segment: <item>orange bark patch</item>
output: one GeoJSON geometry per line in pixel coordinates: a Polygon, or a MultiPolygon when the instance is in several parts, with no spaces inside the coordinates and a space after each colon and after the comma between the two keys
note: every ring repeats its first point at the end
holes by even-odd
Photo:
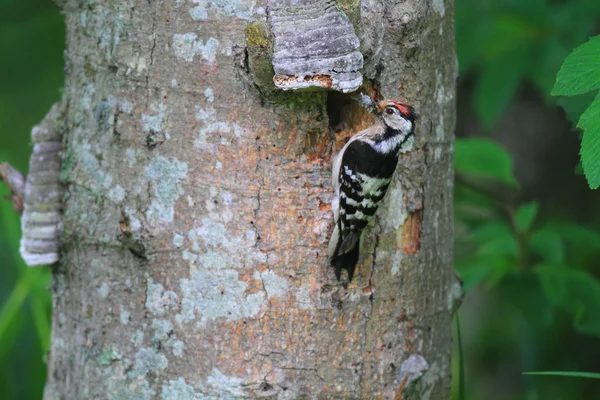
{"type": "Polygon", "coordinates": [[[307,153],[307,160],[310,162],[318,162],[323,161],[327,154],[330,147],[330,143],[331,143],[329,135],[325,134],[320,136],[320,137],[315,145],[311,146],[312,150],[307,153]]]}
{"type": "Polygon", "coordinates": [[[318,207],[321,212],[327,212],[331,210],[331,204],[329,203],[325,203],[319,198],[317,199],[318,203],[318,207]]]}
{"type": "Polygon", "coordinates": [[[406,254],[413,255],[419,250],[420,246],[421,229],[422,215],[422,211],[420,210],[409,215],[402,227],[402,237],[403,249],[406,254]]]}
{"type": "Polygon", "coordinates": [[[394,400],[402,400],[402,395],[407,383],[408,377],[409,376],[405,376],[399,386],[394,396],[394,400]]]}
{"type": "Polygon", "coordinates": [[[368,294],[368,295],[372,294],[372,290],[371,286],[368,286],[362,289],[363,294],[368,294]]]}

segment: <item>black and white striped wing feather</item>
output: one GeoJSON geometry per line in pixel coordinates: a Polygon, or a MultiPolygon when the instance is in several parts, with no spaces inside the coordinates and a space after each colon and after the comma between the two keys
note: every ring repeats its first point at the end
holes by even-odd
{"type": "Polygon", "coordinates": [[[373,174],[373,160],[370,153],[374,152],[373,148],[365,141],[351,140],[340,153],[334,163],[333,178],[338,204],[334,204],[334,216],[336,220],[336,225],[329,249],[330,258],[331,256],[344,254],[353,249],[360,237],[361,233],[375,213],[379,203],[382,199],[389,184],[391,176],[377,176],[380,174],[373,174]]]}

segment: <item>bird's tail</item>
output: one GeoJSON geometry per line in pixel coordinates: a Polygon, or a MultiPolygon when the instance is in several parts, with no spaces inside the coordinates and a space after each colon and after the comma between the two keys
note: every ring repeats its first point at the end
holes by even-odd
{"type": "Polygon", "coordinates": [[[357,242],[354,246],[349,252],[337,255],[331,258],[331,264],[335,269],[335,273],[336,277],[339,281],[341,277],[341,270],[345,268],[348,272],[348,281],[351,282],[353,278],[354,273],[359,257],[359,243],[357,242]]]}
{"type": "Polygon", "coordinates": [[[348,282],[352,281],[354,273],[359,257],[359,245],[360,233],[352,232],[342,238],[342,237],[337,223],[330,240],[328,248],[328,253],[331,265],[335,268],[335,275],[339,282],[341,275],[341,270],[345,268],[348,272],[348,282]]]}

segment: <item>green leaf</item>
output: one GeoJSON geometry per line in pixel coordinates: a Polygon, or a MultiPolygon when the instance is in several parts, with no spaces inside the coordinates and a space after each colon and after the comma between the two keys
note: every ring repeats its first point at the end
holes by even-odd
{"type": "Polygon", "coordinates": [[[509,256],[516,257],[518,253],[518,245],[511,228],[509,225],[501,221],[491,222],[483,225],[471,232],[471,240],[479,246],[475,253],[480,256],[509,256]]]}
{"type": "Polygon", "coordinates": [[[558,232],[563,237],[566,242],[583,247],[587,248],[587,249],[600,252],[600,232],[578,224],[568,221],[570,222],[555,222],[552,226],[548,227],[558,232]]]}
{"type": "Polygon", "coordinates": [[[502,221],[494,221],[482,225],[473,230],[461,240],[467,249],[461,251],[457,248],[456,268],[463,280],[465,291],[469,291],[484,280],[490,287],[501,281],[516,268],[516,260],[518,252],[518,245],[510,225],[502,221]]]}
{"type": "Polygon", "coordinates": [[[459,273],[463,281],[463,285],[465,292],[469,292],[480,283],[485,282],[489,286],[493,286],[513,271],[516,265],[514,258],[501,256],[478,256],[473,259],[467,260],[462,260],[456,263],[456,269],[459,273]]]}
{"type": "Polygon", "coordinates": [[[495,142],[489,139],[483,138],[464,138],[455,140],[455,166],[456,172],[481,178],[489,178],[497,180],[513,187],[518,186],[512,172],[512,160],[510,155],[505,149],[495,142]]]}
{"type": "Polygon", "coordinates": [[[536,267],[535,270],[541,281],[544,292],[550,301],[557,306],[569,311],[573,314],[573,324],[575,329],[580,332],[600,336],[600,310],[597,305],[600,304],[600,284],[595,277],[585,271],[562,266],[547,264],[543,264],[536,267]]]}
{"type": "Polygon", "coordinates": [[[600,373],[583,372],[565,371],[543,371],[539,372],[524,372],[523,375],[542,375],[557,376],[572,377],[587,378],[596,379],[600,379],[600,373]]]}
{"type": "Polygon", "coordinates": [[[543,250],[546,255],[543,260],[554,263],[563,264],[566,258],[569,265],[575,265],[582,269],[593,271],[598,265],[598,259],[600,255],[600,232],[567,220],[551,220],[541,229],[561,238],[555,240],[560,244],[554,244],[550,243],[545,246],[548,250],[543,250]],[[560,254],[562,258],[561,261],[551,258],[555,252],[560,254]]]}
{"type": "Polygon", "coordinates": [[[473,242],[481,245],[486,243],[497,239],[503,237],[512,237],[512,230],[509,224],[501,220],[497,220],[493,221],[490,221],[484,224],[482,224],[471,230],[470,238],[473,242]]]}
{"type": "Polygon", "coordinates": [[[559,97],[555,102],[564,109],[566,113],[569,120],[573,125],[575,127],[581,116],[594,100],[596,96],[596,92],[590,92],[585,94],[576,96],[566,97],[567,96],[559,97]]]}
{"type": "Polygon", "coordinates": [[[552,102],[550,94],[555,83],[557,74],[560,69],[561,65],[572,49],[559,34],[554,37],[550,37],[546,40],[538,44],[540,53],[537,57],[533,56],[531,68],[528,71],[528,76],[535,85],[540,93],[548,103],[552,102]]]}
{"type": "Polygon", "coordinates": [[[44,305],[42,301],[39,297],[35,296],[31,296],[31,310],[37,334],[41,349],[44,354],[49,351],[50,345],[50,324],[48,319],[47,310],[42,306],[44,305]]]}
{"type": "Polygon", "coordinates": [[[473,101],[476,114],[484,127],[489,129],[496,123],[503,112],[504,112],[519,86],[524,72],[524,58],[517,53],[512,53],[505,55],[506,61],[495,59],[488,63],[479,75],[474,91],[473,101]]]}
{"type": "Polygon", "coordinates": [[[600,35],[592,38],[587,42],[576,48],[565,60],[560,70],[557,75],[557,79],[551,94],[555,96],[562,95],[573,95],[582,94],[600,88],[600,35]]]}
{"type": "Polygon", "coordinates": [[[584,130],[580,151],[583,170],[589,185],[593,189],[597,189],[600,185],[600,92],[590,106],[583,114],[579,120],[578,127],[584,130]]]}
{"type": "Polygon", "coordinates": [[[492,22],[488,12],[478,4],[460,7],[457,3],[456,12],[456,39],[457,53],[459,60],[459,72],[460,76],[464,75],[481,60],[486,48],[492,28],[492,22]]]}
{"type": "Polygon", "coordinates": [[[528,242],[528,246],[532,252],[536,254],[544,260],[554,264],[563,264],[565,257],[565,247],[560,234],[553,230],[545,229],[534,231],[528,242]]]}
{"type": "Polygon", "coordinates": [[[515,214],[514,218],[514,222],[516,227],[519,232],[525,232],[529,231],[534,221],[537,214],[539,208],[538,203],[534,201],[530,203],[519,206],[515,214]]]}
{"type": "Polygon", "coordinates": [[[518,244],[516,240],[513,235],[504,235],[495,238],[484,244],[477,250],[477,255],[482,256],[511,256],[516,258],[518,251],[518,244]]]}
{"type": "Polygon", "coordinates": [[[27,282],[22,278],[15,286],[9,297],[0,310],[0,343],[3,335],[10,325],[12,320],[17,314],[26,298],[28,293],[28,289],[27,282]]]}

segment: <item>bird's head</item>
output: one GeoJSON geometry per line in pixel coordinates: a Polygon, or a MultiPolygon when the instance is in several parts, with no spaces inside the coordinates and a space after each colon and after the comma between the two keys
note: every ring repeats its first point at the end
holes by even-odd
{"type": "Polygon", "coordinates": [[[392,129],[399,131],[404,135],[407,135],[412,132],[414,128],[415,114],[413,107],[403,102],[389,99],[385,99],[377,102],[376,112],[383,120],[386,126],[392,129]]]}

